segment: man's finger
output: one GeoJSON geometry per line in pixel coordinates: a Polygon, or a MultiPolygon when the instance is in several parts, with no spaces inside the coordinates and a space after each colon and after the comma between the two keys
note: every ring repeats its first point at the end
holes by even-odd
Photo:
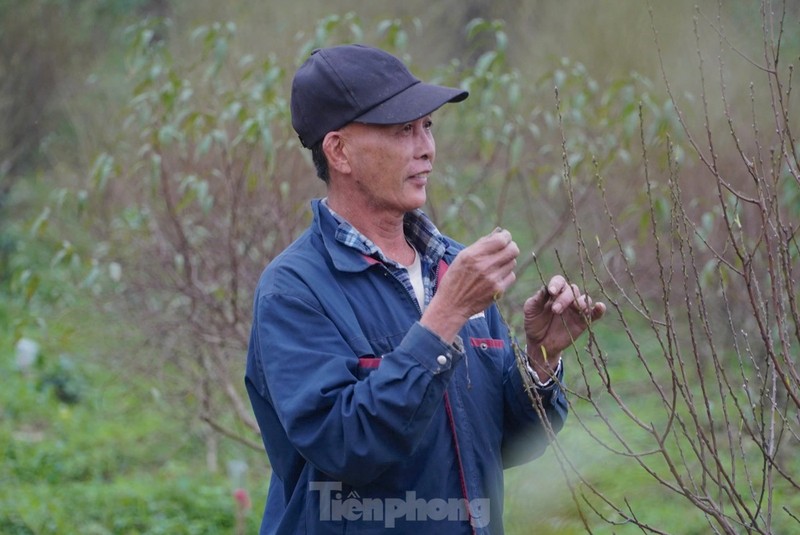
{"type": "Polygon", "coordinates": [[[587,315],[591,313],[592,304],[593,304],[591,297],[586,294],[582,294],[575,300],[574,305],[577,309],[587,315]]]}
{"type": "Polygon", "coordinates": [[[606,308],[605,304],[601,302],[597,302],[591,309],[591,320],[594,321],[599,320],[605,314],[606,308]]]}
{"type": "Polygon", "coordinates": [[[523,311],[525,315],[532,319],[538,316],[544,311],[545,305],[549,297],[547,289],[543,287],[534,294],[534,295],[528,298],[524,304],[523,311]]]}
{"type": "Polygon", "coordinates": [[[512,240],[512,236],[509,230],[498,227],[490,233],[483,238],[491,240],[497,240],[502,238],[502,242],[504,245],[512,240]]]}
{"type": "Polygon", "coordinates": [[[562,287],[562,291],[555,297],[552,309],[555,314],[560,314],[570,306],[575,304],[580,295],[580,292],[576,284],[566,284],[562,287]]]}
{"type": "Polygon", "coordinates": [[[554,297],[559,295],[563,290],[567,283],[566,279],[561,275],[557,275],[552,277],[548,283],[547,288],[550,295],[554,297]]]}
{"type": "Polygon", "coordinates": [[[503,229],[498,229],[476,241],[470,248],[474,248],[476,254],[487,255],[492,255],[503,252],[503,253],[514,257],[518,256],[519,251],[510,232],[503,229]]]}

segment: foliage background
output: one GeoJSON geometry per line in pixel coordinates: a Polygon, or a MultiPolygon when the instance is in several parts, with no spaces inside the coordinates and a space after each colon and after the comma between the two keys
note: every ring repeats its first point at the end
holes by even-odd
{"type": "MultiPolygon", "coordinates": [[[[566,271],[600,293],[608,277],[593,282],[586,263],[596,248],[612,276],[631,274],[645,300],[665,300],[650,226],[677,234],[669,201],[653,202],[643,174],[655,176],[652,187],[669,198],[673,165],[682,169],[681,212],[705,231],[706,243],[726,243],[715,178],[698,160],[683,127],[717,140],[718,171],[735,185],[748,184],[729,121],[746,124],[770,109],[769,93],[757,92],[763,71],[731,50],[731,46],[757,58],[763,37],[761,6],[786,11],[782,55],[791,64],[800,55],[800,6],[791,2],[688,2],[506,0],[502,2],[236,2],[142,0],[0,1],[0,363],[2,367],[0,533],[186,533],[255,532],[270,472],[252,427],[241,380],[251,290],[264,264],[305,226],[307,198],[324,192],[288,126],[286,103],[291,73],[314,45],[359,39],[394,50],[425,78],[470,87],[470,100],[437,114],[437,177],[430,189],[430,213],[444,231],[467,243],[498,225],[510,228],[524,252],[519,283],[501,305],[512,312],[545,272],[566,271]],[[21,371],[14,349],[23,337],[37,341],[42,351],[34,367],[21,371]],[[251,492],[252,509],[231,497],[238,486],[251,492]],[[707,87],[721,78],[728,104],[707,87]],[[236,472],[237,461],[250,467],[243,477],[236,472]]],[[[639,530],[614,504],[627,503],[649,525],[671,533],[707,533],[709,517],[624,459],[605,451],[576,424],[558,439],[586,481],[563,476],[558,449],[536,463],[507,473],[507,531],[526,534],[534,521],[542,533],[623,532],[639,530]],[[593,499],[590,488],[600,488],[610,501],[593,499]]],[[[619,390],[645,421],[664,418],[663,402],[641,378],[646,371],[635,355],[668,354],[653,335],[631,338],[628,332],[647,333],[654,325],[625,306],[594,331],[589,351],[610,360],[585,388],[609,369],[619,390]]],[[[797,518],[797,487],[772,485],[781,518],[797,518]]],[[[780,195],[796,223],[800,188],[789,179],[780,195]]],[[[732,313],[710,318],[716,334],[727,321],[750,321],[742,300],[732,313]]],[[[717,284],[714,257],[697,255],[709,284],[717,284]]],[[[782,452],[798,446],[790,428],[782,452]]],[[[797,461],[785,460],[790,475],[800,473],[797,461]]],[[[603,409],[614,411],[609,399],[596,396],[603,409]]],[[[797,363],[797,339],[786,360],[797,363]]],[[[742,143],[759,141],[757,134],[743,134],[742,143]]],[[[691,319],[679,327],[688,340],[691,319]]],[[[786,98],[797,110],[796,91],[786,98]]]]}

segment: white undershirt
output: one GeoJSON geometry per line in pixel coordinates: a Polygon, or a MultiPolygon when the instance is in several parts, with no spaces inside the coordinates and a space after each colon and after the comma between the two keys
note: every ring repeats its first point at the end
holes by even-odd
{"type": "Polygon", "coordinates": [[[411,265],[406,266],[406,267],[411,284],[414,290],[414,293],[421,310],[425,309],[424,288],[420,257],[416,249],[412,246],[415,253],[415,258],[411,265]]]}

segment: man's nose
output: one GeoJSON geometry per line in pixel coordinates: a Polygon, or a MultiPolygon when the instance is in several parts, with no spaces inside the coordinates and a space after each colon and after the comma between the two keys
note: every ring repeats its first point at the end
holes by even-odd
{"type": "Polygon", "coordinates": [[[433,160],[435,156],[435,142],[432,133],[426,129],[421,129],[421,131],[417,136],[417,157],[421,159],[433,160]]]}

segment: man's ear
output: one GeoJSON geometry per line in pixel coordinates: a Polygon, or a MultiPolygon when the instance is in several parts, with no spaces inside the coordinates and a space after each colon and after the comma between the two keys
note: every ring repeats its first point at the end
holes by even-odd
{"type": "Polygon", "coordinates": [[[347,174],[351,172],[351,166],[347,155],[344,149],[345,145],[345,140],[343,135],[338,131],[333,131],[326,134],[322,144],[323,151],[327,158],[329,167],[336,170],[339,174],[347,174]]]}

